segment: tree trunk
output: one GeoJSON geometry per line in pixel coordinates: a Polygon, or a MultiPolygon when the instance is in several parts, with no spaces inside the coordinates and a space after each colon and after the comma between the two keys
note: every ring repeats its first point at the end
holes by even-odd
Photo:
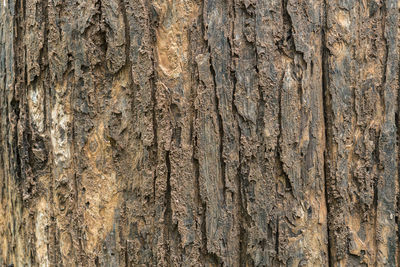
{"type": "Polygon", "coordinates": [[[398,91],[399,87],[399,8],[397,0],[134,0],[3,0],[0,9],[0,266],[11,266],[377,266],[400,266],[399,221],[398,91]]]}

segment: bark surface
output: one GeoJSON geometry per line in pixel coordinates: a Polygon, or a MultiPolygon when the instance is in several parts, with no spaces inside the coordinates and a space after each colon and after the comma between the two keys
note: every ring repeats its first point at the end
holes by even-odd
{"type": "Polygon", "coordinates": [[[399,2],[394,0],[65,0],[4,0],[0,5],[0,266],[323,266],[340,267],[363,266],[400,266],[399,223],[399,97],[399,2]]]}

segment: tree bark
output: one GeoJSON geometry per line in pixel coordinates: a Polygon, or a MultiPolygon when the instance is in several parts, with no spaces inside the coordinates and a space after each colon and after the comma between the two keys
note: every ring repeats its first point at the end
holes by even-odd
{"type": "Polygon", "coordinates": [[[398,93],[399,89],[399,8],[397,0],[151,0],[67,0],[4,0],[0,7],[0,266],[11,266],[372,266],[400,266],[399,211],[398,93]]]}

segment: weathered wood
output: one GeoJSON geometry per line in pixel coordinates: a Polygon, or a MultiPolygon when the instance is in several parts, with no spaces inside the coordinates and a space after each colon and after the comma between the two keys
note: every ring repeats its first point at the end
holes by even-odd
{"type": "Polygon", "coordinates": [[[396,0],[333,0],[180,0],[87,0],[4,0],[0,9],[0,265],[12,266],[397,266],[399,262],[399,180],[398,131],[399,6],[396,0]]]}

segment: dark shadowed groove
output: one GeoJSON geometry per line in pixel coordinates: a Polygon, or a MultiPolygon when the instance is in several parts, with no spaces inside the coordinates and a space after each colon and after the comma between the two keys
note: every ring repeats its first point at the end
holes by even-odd
{"type": "Polygon", "coordinates": [[[386,111],[386,106],[384,96],[384,94],[387,76],[387,70],[389,49],[389,45],[387,37],[385,35],[386,29],[387,9],[386,5],[386,1],[383,1],[382,8],[382,29],[383,39],[385,43],[385,48],[384,61],[382,62],[383,68],[382,78],[381,85],[381,89],[379,90],[380,100],[384,111],[386,111]]]}
{"type": "Polygon", "coordinates": [[[201,224],[202,240],[203,245],[202,249],[202,253],[205,258],[205,262],[211,264],[211,263],[215,265],[213,266],[223,266],[222,260],[219,256],[212,252],[208,251],[207,247],[207,243],[206,220],[206,204],[204,201],[203,206],[203,220],[201,224]]]}
{"type": "MultiPolygon", "coordinates": [[[[74,170],[73,173],[73,181],[74,193],[72,217],[79,222],[72,225],[72,229],[79,238],[79,247],[80,251],[79,252],[76,260],[80,261],[85,262],[83,250],[82,240],[83,236],[80,236],[79,226],[80,222],[79,218],[74,217],[80,217],[81,214],[78,214],[79,210],[79,202],[78,185],[78,181],[76,173],[76,163],[79,162],[79,158],[76,152],[76,143],[77,137],[76,139],[75,125],[76,121],[75,120],[75,112],[73,109],[71,119],[71,152],[72,158],[71,167],[72,165],[74,170]]],[[[71,104],[73,103],[76,98],[75,94],[78,92],[73,84],[72,89],[69,100],[71,104]]]]}
{"type": "MultiPolygon", "coordinates": [[[[229,72],[230,80],[233,82],[232,87],[232,98],[231,103],[233,122],[237,121],[236,122],[234,127],[236,127],[238,132],[238,141],[237,152],[239,160],[238,165],[236,169],[235,179],[234,179],[236,191],[236,197],[234,192],[232,194],[232,198],[236,206],[237,225],[238,229],[237,230],[238,238],[237,242],[238,246],[238,261],[241,266],[246,266],[247,243],[248,243],[245,226],[246,226],[244,212],[243,204],[242,185],[242,172],[241,174],[242,166],[242,156],[240,151],[241,135],[241,129],[240,124],[241,116],[235,104],[235,98],[237,85],[236,66],[233,71],[231,66],[229,72]]],[[[232,1],[229,7],[229,19],[232,23],[231,35],[229,36],[228,41],[229,48],[230,54],[230,65],[234,65],[235,54],[233,49],[235,37],[234,34],[235,30],[236,12],[236,8],[242,8],[235,5],[237,1],[232,1]]]]}
{"type": "MultiPolygon", "coordinates": [[[[301,60],[300,61],[300,65],[303,72],[307,69],[306,65],[307,65],[306,61],[304,59],[304,53],[296,49],[296,46],[294,38],[294,28],[292,19],[288,9],[288,1],[290,0],[282,0],[282,10],[283,14],[284,22],[288,24],[289,28],[290,43],[288,44],[292,47],[288,47],[288,50],[292,50],[294,54],[295,55],[299,55],[301,60]]],[[[297,90],[299,99],[300,107],[300,114],[303,110],[302,106],[303,90],[302,86],[303,74],[301,74],[301,78],[297,80],[297,90]]],[[[296,65],[294,61],[295,60],[295,56],[293,56],[292,60],[293,68],[296,65]]]]}
{"type": "MultiPolygon", "coordinates": [[[[243,176],[242,178],[242,162],[243,158],[240,147],[238,153],[239,155],[239,163],[237,167],[237,171],[238,195],[238,202],[239,236],[239,260],[240,266],[246,266],[247,251],[248,239],[247,229],[244,227],[248,224],[246,220],[249,216],[246,211],[244,203],[245,199],[242,185],[243,176]]],[[[240,114],[238,112],[233,102],[232,102],[234,114],[236,115],[236,119],[241,120],[240,114]]],[[[239,141],[239,145],[240,146],[241,134],[241,128],[238,124],[239,141]]],[[[234,75],[235,87],[236,85],[236,78],[234,75]]]]}
{"type": "MultiPolygon", "coordinates": [[[[235,104],[235,99],[237,83],[236,68],[233,72],[231,68],[230,75],[232,82],[233,80],[231,108],[232,108],[233,119],[237,121],[237,129],[239,134],[238,139],[238,151],[239,161],[238,165],[236,169],[237,197],[237,213],[239,232],[238,238],[239,250],[239,263],[241,266],[245,266],[246,259],[247,241],[245,225],[244,220],[244,211],[242,197],[242,172],[242,155],[240,147],[241,133],[240,121],[242,120],[241,116],[239,113],[235,104]]],[[[232,23],[232,27],[230,39],[229,46],[229,51],[231,51],[231,64],[234,64],[234,58],[239,59],[239,57],[234,55],[232,48],[233,44],[230,43],[234,41],[235,24],[236,23],[232,23]]],[[[235,4],[230,13],[229,11],[230,19],[235,22],[236,8],[235,4]]]]}
{"type": "Polygon", "coordinates": [[[327,1],[329,0],[324,0],[323,25],[321,30],[321,34],[322,40],[321,39],[322,49],[321,53],[322,59],[322,88],[323,110],[324,125],[325,135],[325,140],[324,144],[325,148],[324,155],[324,177],[325,199],[325,203],[327,211],[327,216],[326,220],[327,224],[327,246],[328,267],[332,267],[331,250],[331,243],[329,221],[330,208],[329,205],[328,183],[329,171],[329,167],[327,163],[327,159],[329,159],[330,150],[328,142],[328,138],[330,138],[330,130],[332,126],[331,117],[329,117],[328,112],[332,115],[332,109],[329,97],[328,86],[329,77],[328,54],[326,34],[327,28],[327,18],[328,14],[327,1]]]}
{"type": "MultiPolygon", "coordinates": [[[[285,185],[287,189],[289,189],[294,198],[298,192],[295,192],[291,181],[288,175],[284,169],[284,163],[282,159],[282,150],[281,146],[283,129],[282,128],[282,93],[284,82],[284,73],[280,82],[278,97],[279,110],[278,113],[279,133],[277,139],[277,143],[276,156],[278,160],[278,170],[285,180],[286,185],[285,185]]],[[[293,52],[293,56],[287,55],[291,60],[291,65],[295,66],[294,60],[296,54],[300,54],[303,62],[304,62],[303,55],[296,50],[294,42],[293,31],[293,25],[292,20],[287,7],[288,0],[282,0],[281,3],[283,23],[289,26],[288,30],[289,32],[289,40],[287,40],[287,50],[291,50],[293,52]]],[[[297,84],[298,88],[296,89],[301,92],[301,85],[297,84]]],[[[278,48],[279,52],[287,54],[278,48]]],[[[301,95],[299,92],[299,98],[301,95]]],[[[300,103],[302,102],[300,98],[300,103]]]]}
{"type": "MultiPolygon", "coordinates": [[[[199,161],[196,157],[195,152],[193,152],[192,158],[192,162],[194,169],[195,181],[195,192],[197,203],[198,213],[199,211],[201,212],[201,216],[200,216],[202,221],[200,223],[202,224],[205,219],[205,208],[202,209],[203,205],[204,205],[203,202],[200,191],[200,179],[199,181],[200,174],[200,170],[199,161]]],[[[197,136],[193,136],[193,151],[196,151],[198,146],[197,145],[197,136]]],[[[200,249],[200,253],[204,255],[205,255],[203,249],[201,247],[205,245],[205,249],[206,248],[206,244],[202,244],[201,243],[200,249]]],[[[205,234],[202,230],[202,235],[206,235],[205,234]]]]}
{"type": "Polygon", "coordinates": [[[44,60],[45,68],[46,72],[45,73],[44,79],[46,80],[46,84],[43,84],[44,95],[43,99],[44,103],[43,102],[44,108],[43,106],[44,120],[44,128],[45,132],[48,128],[47,121],[47,97],[46,93],[50,83],[49,76],[49,66],[48,45],[48,33],[49,29],[48,14],[48,0],[43,0],[42,5],[42,13],[44,17],[44,34],[43,38],[44,40],[42,51],[42,56],[44,60]]]}
{"type": "MultiPolygon", "coordinates": [[[[134,95],[133,88],[132,67],[132,63],[130,57],[131,44],[130,35],[130,27],[128,18],[126,8],[125,0],[120,0],[118,4],[119,4],[119,8],[122,14],[124,26],[125,36],[124,34],[125,40],[125,66],[121,69],[126,68],[128,69],[128,73],[129,83],[128,81],[129,90],[128,95],[132,101],[131,106],[134,101],[133,97],[134,95]]],[[[123,255],[125,267],[129,266],[128,243],[128,238],[120,237],[121,239],[120,243],[124,244],[124,247],[121,248],[124,253],[124,257],[123,255]]],[[[124,193],[123,199],[123,203],[121,204],[122,210],[121,215],[122,219],[127,217],[127,202],[128,196],[124,193]]]]}
{"type": "MultiPolygon", "coordinates": [[[[125,66],[128,70],[129,84],[129,94],[131,97],[131,99],[134,95],[132,88],[133,81],[132,74],[132,64],[130,55],[131,47],[131,39],[129,22],[127,12],[126,14],[126,9],[125,0],[120,0],[118,4],[119,4],[119,9],[121,10],[122,16],[124,22],[125,38],[125,66]]],[[[133,103],[133,99],[132,98],[132,103],[133,103]]]]}
{"type": "MultiPolygon", "coordinates": [[[[150,152],[151,162],[153,162],[154,166],[158,166],[158,137],[157,132],[158,126],[157,121],[156,102],[157,104],[156,89],[157,91],[156,82],[157,78],[155,74],[155,70],[157,66],[157,62],[152,58],[152,63],[153,71],[151,76],[149,80],[149,85],[151,89],[151,97],[152,107],[151,105],[152,119],[153,143],[151,147],[149,148],[150,152]]],[[[159,23],[159,18],[156,12],[148,12],[150,28],[150,39],[153,45],[156,43],[156,36],[155,32],[159,23]]],[[[156,201],[156,187],[157,173],[158,172],[154,171],[153,186],[153,198],[154,204],[156,201]]],[[[149,8],[147,9],[153,10],[153,6],[152,8],[149,3],[149,5],[145,7],[149,8]]],[[[152,56],[153,56],[155,47],[152,51],[152,56]]]]}
{"type": "Polygon", "coordinates": [[[164,236],[164,245],[166,246],[167,256],[167,261],[170,266],[171,264],[171,247],[170,243],[173,224],[172,219],[171,195],[171,185],[170,181],[171,173],[170,152],[171,151],[166,151],[165,158],[165,162],[167,169],[167,186],[165,194],[165,203],[164,224],[165,229],[164,236]]]}
{"type": "Polygon", "coordinates": [[[126,60],[125,62],[126,66],[129,70],[128,76],[129,78],[129,84],[131,85],[133,80],[132,77],[132,64],[130,58],[131,41],[130,38],[130,27],[128,19],[126,10],[126,6],[124,0],[120,0],[119,3],[119,8],[121,11],[123,17],[125,36],[125,54],[126,60]]]}
{"type": "MultiPolygon", "coordinates": [[[[239,230],[239,260],[240,266],[246,266],[247,251],[248,239],[247,229],[244,227],[248,224],[246,220],[249,216],[246,211],[244,203],[245,199],[243,190],[242,185],[242,157],[243,157],[239,146],[239,152],[238,150],[239,158],[239,163],[237,168],[238,186],[238,208],[239,230]]],[[[239,139],[239,144],[240,146],[241,134],[241,129],[238,125],[239,139]]],[[[238,119],[240,120],[239,114],[235,107],[234,109],[238,119]]]]}
{"type": "MultiPolygon", "coordinates": [[[[25,6],[24,1],[20,0],[16,0],[15,4],[15,8],[13,20],[14,28],[13,44],[14,54],[14,80],[12,86],[13,90],[13,94],[8,111],[11,116],[8,116],[9,127],[15,131],[9,131],[9,135],[13,135],[12,142],[9,147],[9,155],[13,155],[15,163],[14,165],[11,157],[8,159],[13,173],[10,174],[15,175],[14,179],[18,182],[22,179],[21,161],[18,148],[18,132],[17,127],[19,119],[20,114],[19,101],[19,97],[16,91],[18,87],[19,81],[24,74],[20,73],[21,71],[19,67],[20,55],[20,47],[23,43],[22,37],[23,33],[21,30],[21,25],[25,12],[25,6]]],[[[8,103],[7,98],[5,101],[8,103]]]]}
{"type": "MultiPolygon", "coordinates": [[[[214,106],[215,110],[215,114],[217,115],[219,139],[219,144],[220,148],[219,152],[221,171],[221,178],[223,185],[223,194],[224,206],[225,204],[225,192],[226,188],[225,181],[225,163],[223,157],[223,135],[224,137],[223,128],[222,116],[219,112],[219,99],[217,94],[217,90],[216,75],[215,70],[213,66],[211,48],[208,44],[208,50],[210,57],[209,56],[210,64],[210,72],[212,76],[213,82],[214,94],[215,102],[214,106]]],[[[204,240],[205,251],[209,257],[211,261],[217,263],[217,267],[218,266],[222,265],[223,260],[217,255],[213,252],[208,251],[207,246],[206,218],[206,203],[203,203],[204,216],[204,220],[202,226],[202,231],[204,228],[203,242],[204,240]]]]}
{"type": "Polygon", "coordinates": [[[275,240],[276,238],[275,243],[275,247],[276,257],[275,259],[278,263],[279,261],[279,216],[277,216],[276,221],[276,225],[275,240]]]}
{"type": "Polygon", "coordinates": [[[178,227],[178,223],[173,221],[172,198],[171,173],[171,166],[170,151],[165,151],[165,162],[167,169],[167,176],[165,198],[165,202],[164,225],[165,231],[164,233],[166,238],[164,240],[167,252],[166,259],[170,267],[175,264],[172,257],[171,258],[172,253],[176,254],[180,257],[182,257],[183,253],[181,246],[181,241],[182,239],[179,232],[178,227]]]}
{"type": "MultiPolygon", "coordinates": [[[[241,173],[239,171],[241,167],[239,167],[238,170],[238,174],[237,174],[239,178],[238,184],[239,192],[238,190],[239,205],[238,210],[239,208],[239,261],[241,266],[246,266],[247,250],[248,241],[247,230],[244,226],[245,226],[244,211],[242,193],[241,177],[241,173]]],[[[239,151],[239,158],[241,157],[239,151]]],[[[241,163],[239,163],[239,166],[241,166],[241,163]]]]}
{"type": "Polygon", "coordinates": [[[215,112],[217,116],[218,125],[219,131],[219,137],[220,141],[219,145],[220,151],[219,150],[220,157],[221,173],[221,177],[223,185],[223,196],[224,202],[225,204],[226,193],[225,195],[226,188],[225,161],[224,162],[223,151],[223,147],[224,139],[223,141],[224,136],[223,121],[220,111],[219,99],[216,80],[216,73],[214,68],[213,63],[211,48],[209,45],[208,48],[210,56],[210,70],[213,78],[215,99],[215,112]]]}
{"type": "MultiPolygon", "coordinates": [[[[21,45],[23,46],[23,55],[21,55],[21,65],[23,65],[23,70],[24,74],[22,80],[17,88],[18,92],[14,92],[18,94],[19,114],[19,121],[16,125],[17,127],[17,131],[16,131],[18,143],[17,150],[19,154],[20,162],[20,169],[21,179],[26,180],[26,171],[29,167],[27,166],[27,162],[29,159],[29,148],[25,147],[30,145],[25,140],[26,136],[25,131],[30,129],[27,129],[27,107],[23,107],[26,105],[26,100],[28,81],[28,69],[26,56],[27,54],[27,48],[25,42],[24,37],[26,33],[26,0],[23,0],[23,27],[23,33],[21,37],[22,41],[21,45]],[[18,124],[22,125],[23,122],[25,127],[21,135],[22,139],[18,137],[20,137],[18,132],[18,124]]],[[[26,187],[23,187],[22,193],[24,191],[26,187]]]]}
{"type": "MultiPolygon", "coordinates": [[[[151,91],[152,107],[152,119],[153,139],[153,145],[149,155],[151,155],[153,164],[156,166],[158,165],[158,156],[157,158],[158,150],[157,124],[156,115],[156,89],[154,77],[152,77],[149,82],[150,82],[151,91]]],[[[155,204],[156,194],[156,187],[157,173],[158,172],[154,171],[153,186],[153,200],[155,204]]],[[[154,59],[153,61],[153,70],[155,66],[155,64],[154,59]]]]}
{"type": "Polygon", "coordinates": [[[124,255],[125,267],[128,267],[129,266],[129,262],[128,249],[128,242],[129,241],[125,240],[125,251],[124,255]]]}

